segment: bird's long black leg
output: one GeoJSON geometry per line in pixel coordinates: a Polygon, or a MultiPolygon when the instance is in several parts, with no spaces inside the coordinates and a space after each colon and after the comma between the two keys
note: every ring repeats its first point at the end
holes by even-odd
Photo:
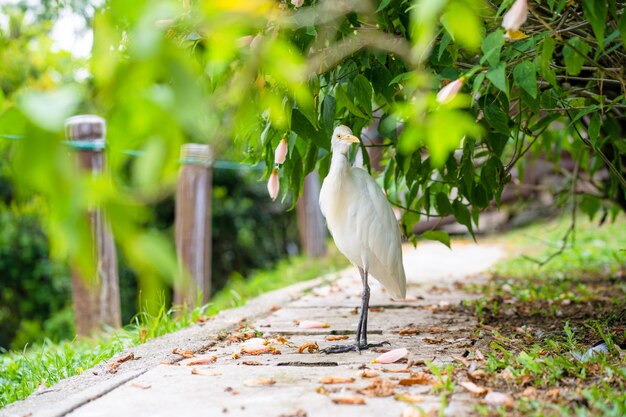
{"type": "Polygon", "coordinates": [[[366,269],[358,268],[361,276],[363,287],[361,298],[361,309],[358,328],[357,333],[357,340],[356,338],[357,349],[359,352],[361,348],[367,349],[367,323],[368,313],[370,294],[370,289],[368,283],[368,274],[366,269]]]}

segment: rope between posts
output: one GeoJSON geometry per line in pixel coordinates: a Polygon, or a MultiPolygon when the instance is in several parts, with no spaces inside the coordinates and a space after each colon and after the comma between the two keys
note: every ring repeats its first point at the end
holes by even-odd
{"type": "MultiPolygon", "coordinates": [[[[260,171],[265,169],[262,163],[253,166],[225,160],[208,161],[200,158],[184,158],[179,161],[183,164],[192,164],[206,166],[211,166],[215,169],[230,170],[245,170],[260,171]]],[[[106,143],[103,137],[95,140],[79,140],[63,141],[63,143],[72,149],[86,151],[103,151],[106,147],[106,143]]],[[[138,150],[123,150],[122,153],[135,157],[140,157],[144,155],[144,151],[138,150]]],[[[0,134],[0,138],[11,140],[23,140],[23,136],[11,134],[0,134]]]]}

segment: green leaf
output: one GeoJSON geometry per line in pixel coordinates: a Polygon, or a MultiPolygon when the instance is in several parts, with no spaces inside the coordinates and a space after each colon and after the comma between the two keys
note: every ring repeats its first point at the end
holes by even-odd
{"type": "Polygon", "coordinates": [[[299,109],[293,109],[291,123],[291,127],[294,132],[304,139],[314,143],[319,147],[326,149],[330,149],[330,137],[327,138],[324,133],[314,128],[310,121],[301,113],[299,109]]]}
{"type": "Polygon", "coordinates": [[[64,125],[66,119],[74,114],[75,110],[80,102],[80,96],[79,91],[74,87],[68,86],[59,88],[55,90],[46,92],[30,91],[26,92],[19,96],[17,102],[19,107],[26,116],[34,123],[45,130],[52,131],[60,130],[64,125]]]}
{"type": "Polygon", "coordinates": [[[372,86],[370,82],[362,74],[358,74],[354,79],[352,84],[352,88],[357,101],[360,105],[360,107],[370,118],[372,111],[372,86]]]}
{"type": "Polygon", "coordinates": [[[334,127],[334,121],[336,105],[334,97],[330,95],[326,95],[322,103],[322,125],[324,128],[328,137],[331,137],[334,127]]]}
{"type": "Polygon", "coordinates": [[[441,18],[441,22],[456,43],[471,50],[476,50],[480,47],[482,39],[482,21],[474,10],[465,2],[455,2],[447,5],[445,12],[441,18]]]}
{"type": "Polygon", "coordinates": [[[537,96],[537,83],[535,67],[533,63],[529,61],[525,61],[515,66],[513,73],[514,79],[517,84],[530,95],[534,98],[538,97],[537,96]]]}
{"type": "Polygon", "coordinates": [[[493,85],[502,91],[508,96],[508,84],[505,71],[506,67],[505,62],[499,62],[498,65],[489,69],[487,73],[487,77],[493,85]]]}
{"type": "Polygon", "coordinates": [[[392,0],[382,0],[379,6],[376,10],[375,13],[377,13],[381,11],[387,7],[391,1],[392,0]]]}
{"type": "Polygon", "coordinates": [[[541,63],[540,67],[541,75],[552,85],[556,85],[556,79],[554,70],[549,67],[552,62],[552,58],[555,48],[556,42],[548,32],[544,38],[542,50],[541,55],[541,63]]]}
{"type": "Polygon", "coordinates": [[[590,23],[599,45],[603,44],[606,22],[608,8],[607,7],[607,1],[589,0],[582,0],[582,5],[584,16],[590,23]]]}
{"type": "Polygon", "coordinates": [[[599,114],[596,111],[592,117],[589,123],[588,130],[588,137],[592,144],[596,145],[597,143],[598,138],[600,129],[601,122],[599,114]]]}
{"type": "Polygon", "coordinates": [[[483,63],[486,61],[493,67],[497,66],[497,65],[500,60],[500,55],[501,49],[505,42],[504,35],[501,30],[496,30],[488,35],[484,40],[482,44],[481,48],[483,52],[483,56],[480,62],[483,63]]]}
{"type": "Polygon", "coordinates": [[[389,83],[390,86],[394,84],[399,84],[408,79],[412,77],[414,73],[412,72],[405,72],[399,74],[392,79],[389,83]]]}
{"type": "Polygon", "coordinates": [[[338,85],[335,90],[335,96],[338,102],[344,105],[348,110],[352,114],[358,117],[365,119],[369,119],[370,118],[366,115],[356,106],[351,98],[349,98],[347,94],[341,85],[338,85]]]}
{"type": "Polygon", "coordinates": [[[577,36],[568,41],[566,45],[563,48],[563,54],[567,73],[574,76],[579,74],[585,61],[585,58],[592,48],[577,36]]]}
{"type": "Polygon", "coordinates": [[[444,231],[433,230],[429,230],[421,234],[420,237],[424,239],[441,242],[449,248],[451,248],[450,243],[450,237],[448,233],[444,231]]]}
{"type": "Polygon", "coordinates": [[[476,239],[473,230],[470,213],[467,207],[459,200],[454,200],[452,207],[453,207],[453,213],[455,217],[458,222],[466,227],[472,236],[475,241],[476,239]]]}
{"type": "Polygon", "coordinates": [[[447,195],[442,192],[438,192],[435,198],[435,208],[437,212],[440,216],[445,216],[453,213],[453,209],[451,205],[447,195]]]}
{"type": "Polygon", "coordinates": [[[495,104],[488,104],[484,109],[485,119],[490,126],[497,132],[507,135],[510,133],[508,123],[510,119],[506,113],[498,106],[495,104]]]}
{"type": "Polygon", "coordinates": [[[620,20],[618,22],[618,29],[620,33],[622,40],[624,49],[625,47],[626,49],[626,13],[622,13],[620,20]]]}

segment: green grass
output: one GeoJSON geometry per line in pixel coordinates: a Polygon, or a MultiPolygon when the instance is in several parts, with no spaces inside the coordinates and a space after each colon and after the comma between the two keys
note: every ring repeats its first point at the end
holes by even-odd
{"type": "Polygon", "coordinates": [[[92,339],[82,338],[56,344],[48,341],[40,345],[27,348],[21,352],[6,352],[0,356],[0,408],[15,401],[25,398],[41,386],[49,386],[64,378],[72,376],[92,367],[102,361],[107,360],[126,348],[138,345],[148,340],[186,327],[222,310],[243,305],[247,300],[263,293],[341,269],[348,265],[347,261],[331,244],[327,256],[321,259],[311,259],[304,257],[297,257],[280,261],[272,270],[257,271],[245,280],[241,277],[232,279],[224,289],[215,295],[208,305],[189,310],[185,309],[180,310],[170,309],[164,306],[155,315],[141,314],[136,317],[133,323],[123,329],[104,334],[92,339]]]}
{"type": "Polygon", "coordinates": [[[469,289],[481,295],[473,304],[480,325],[476,335],[489,341],[488,346],[483,352],[486,358],[484,369],[486,374],[480,382],[493,390],[511,393],[515,399],[514,410],[496,409],[482,405],[476,407],[480,415],[575,416],[626,416],[626,359],[618,345],[626,346],[626,223],[622,216],[616,223],[599,226],[581,218],[577,219],[576,245],[566,249],[542,267],[530,259],[545,260],[560,249],[563,236],[569,225],[569,219],[538,224],[509,234],[496,240],[517,254],[497,264],[489,282],[469,289]],[[603,341],[609,346],[609,353],[596,355],[588,361],[580,361],[574,356],[603,341]]]}

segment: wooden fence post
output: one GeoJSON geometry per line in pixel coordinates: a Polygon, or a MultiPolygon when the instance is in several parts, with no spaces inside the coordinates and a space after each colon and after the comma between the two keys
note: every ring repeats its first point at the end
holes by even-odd
{"type": "Polygon", "coordinates": [[[322,257],[326,252],[326,230],[321,212],[319,206],[320,179],[316,170],[305,176],[302,196],[298,200],[296,208],[301,243],[304,253],[313,257],[322,257]]]}
{"type": "MultiPolygon", "coordinates": [[[[72,267],[72,285],[73,301],[76,324],[76,331],[78,335],[88,335],[93,331],[103,326],[120,327],[121,323],[121,315],[116,250],[111,230],[107,223],[102,209],[98,207],[92,207],[88,213],[91,229],[93,258],[95,263],[95,278],[82,276],[76,267],[72,267]]],[[[93,115],[79,115],[67,119],[65,124],[67,141],[75,151],[79,166],[83,171],[98,175],[105,171],[106,163],[104,152],[105,142],[106,123],[103,118],[93,115]]]]}
{"type": "Polygon", "coordinates": [[[178,181],[176,197],[175,226],[176,244],[181,273],[176,282],[174,294],[174,303],[179,305],[184,304],[194,306],[198,301],[198,294],[202,292],[201,304],[209,301],[211,286],[211,235],[212,167],[213,159],[209,145],[193,144],[184,144],[181,150],[181,167],[178,181]]]}

